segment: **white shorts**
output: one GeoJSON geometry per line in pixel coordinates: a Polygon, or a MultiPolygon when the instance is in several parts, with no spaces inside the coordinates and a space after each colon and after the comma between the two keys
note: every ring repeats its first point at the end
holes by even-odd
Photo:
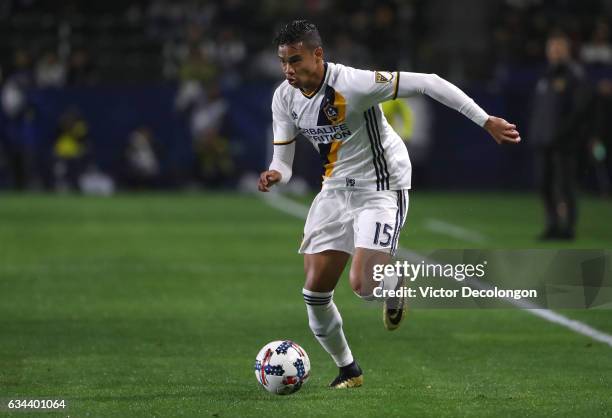
{"type": "Polygon", "coordinates": [[[377,191],[328,189],[320,191],[313,201],[309,211],[304,230],[304,237],[298,253],[305,254],[319,253],[326,250],[337,250],[352,254],[357,247],[379,250],[394,255],[396,251],[399,239],[400,231],[404,224],[408,210],[408,190],[390,191],[377,191]]]}

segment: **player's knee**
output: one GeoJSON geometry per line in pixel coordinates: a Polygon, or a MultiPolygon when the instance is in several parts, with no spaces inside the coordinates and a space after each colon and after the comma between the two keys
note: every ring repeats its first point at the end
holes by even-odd
{"type": "Polygon", "coordinates": [[[363,287],[362,283],[362,279],[361,275],[358,274],[352,271],[351,271],[349,275],[349,279],[352,290],[358,295],[360,295],[362,291],[363,287]]]}
{"type": "Polygon", "coordinates": [[[371,301],[375,299],[373,292],[375,285],[371,277],[364,273],[364,272],[357,269],[352,269],[349,275],[350,282],[352,290],[357,296],[366,301],[371,301]]]}
{"type": "Polygon", "coordinates": [[[304,288],[314,291],[318,291],[321,289],[320,282],[321,282],[320,277],[321,277],[318,271],[317,272],[315,268],[305,269],[305,279],[304,288]]]}
{"type": "Polygon", "coordinates": [[[325,273],[319,269],[312,267],[305,269],[305,279],[304,288],[312,291],[319,292],[326,292],[331,291],[334,289],[337,279],[325,273]]]}
{"type": "Polygon", "coordinates": [[[367,299],[371,296],[371,291],[368,286],[364,286],[364,275],[352,270],[349,275],[349,279],[353,292],[358,296],[363,299],[367,299]]]}

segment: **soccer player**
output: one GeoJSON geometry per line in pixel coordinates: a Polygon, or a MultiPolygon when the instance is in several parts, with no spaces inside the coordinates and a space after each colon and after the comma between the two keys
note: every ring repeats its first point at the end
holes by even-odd
{"type": "MultiPolygon", "coordinates": [[[[390,275],[380,284],[373,281],[374,264],[389,264],[396,251],[400,233],[408,212],[408,191],[411,186],[411,165],[406,147],[387,122],[378,104],[398,97],[425,94],[459,112],[489,132],[498,144],[520,142],[516,126],[500,118],[489,115],[457,87],[434,74],[361,70],[325,61],[320,35],[315,25],[305,20],[296,20],[282,27],[275,39],[281,66],[286,79],[275,91],[272,103],[274,146],[273,159],[268,170],[260,174],[258,189],[267,193],[275,183],[287,183],[291,177],[296,138],[300,133],[309,140],[322,156],[324,172],[322,189],[313,201],[305,224],[303,240],[299,252],[304,255],[305,282],[303,292],[310,327],[316,338],[339,368],[339,374],[330,386],[336,388],[358,387],[363,383],[362,371],[353,357],[342,329],[342,319],[332,299],[334,289],[350,257],[350,283],[355,294],[371,301],[375,285],[394,291],[404,284],[400,277],[390,275]]],[[[386,301],[384,305],[384,323],[388,330],[396,329],[402,319],[406,301],[401,298],[392,304],[386,301]]]]}

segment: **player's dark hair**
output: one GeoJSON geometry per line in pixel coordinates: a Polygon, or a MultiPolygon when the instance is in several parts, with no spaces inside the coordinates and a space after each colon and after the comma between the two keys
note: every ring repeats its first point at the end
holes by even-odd
{"type": "Polygon", "coordinates": [[[295,20],[282,26],[274,38],[274,42],[276,46],[291,44],[302,42],[306,46],[312,49],[322,46],[321,38],[317,27],[312,23],[306,20],[295,20]]]}

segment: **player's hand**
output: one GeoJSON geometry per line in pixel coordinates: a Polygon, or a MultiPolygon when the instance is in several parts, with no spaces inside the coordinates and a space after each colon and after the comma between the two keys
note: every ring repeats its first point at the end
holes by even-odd
{"type": "Polygon", "coordinates": [[[520,133],[516,130],[516,125],[510,123],[503,119],[494,116],[490,116],[486,122],[484,127],[498,144],[512,143],[512,144],[521,142],[520,133]]]}
{"type": "Polygon", "coordinates": [[[262,192],[269,192],[271,186],[272,186],[280,181],[282,177],[281,173],[275,170],[269,170],[261,173],[259,179],[258,186],[258,190],[262,192]]]}

